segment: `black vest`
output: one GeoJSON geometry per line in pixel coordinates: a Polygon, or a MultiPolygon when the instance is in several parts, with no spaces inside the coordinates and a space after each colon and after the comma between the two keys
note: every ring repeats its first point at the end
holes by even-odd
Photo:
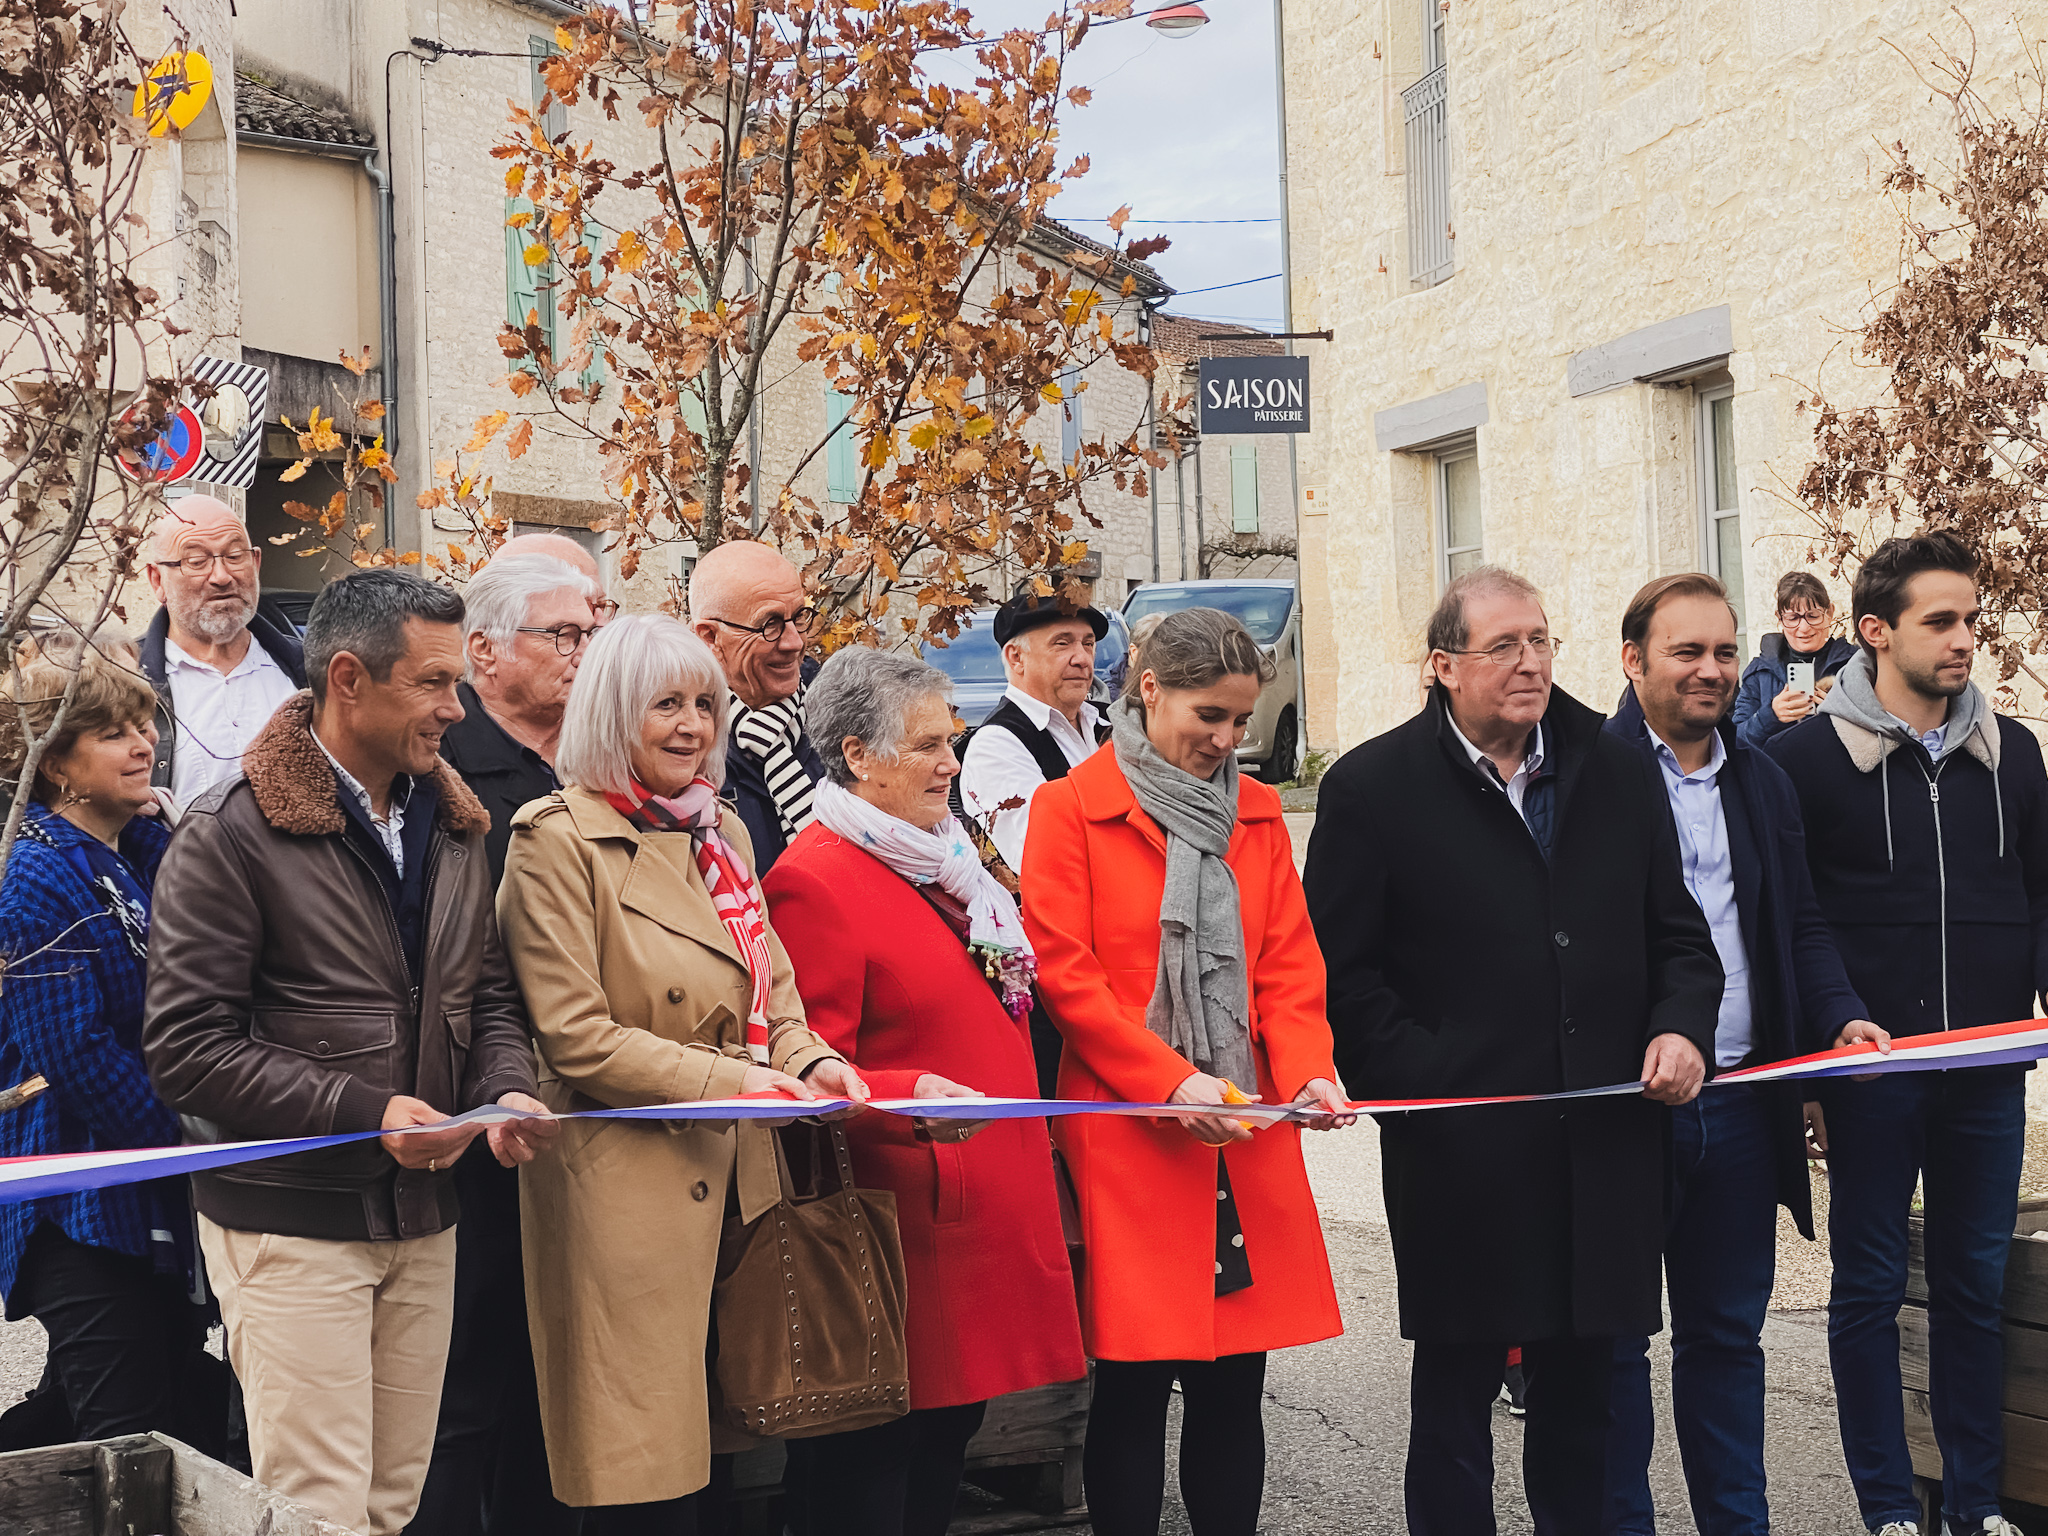
{"type": "Polygon", "coordinates": [[[1038,727],[1013,699],[1006,698],[984,721],[980,729],[997,727],[1008,730],[1023,743],[1047,781],[1062,779],[1069,773],[1070,766],[1062,750],[1048,731],[1038,727]]]}

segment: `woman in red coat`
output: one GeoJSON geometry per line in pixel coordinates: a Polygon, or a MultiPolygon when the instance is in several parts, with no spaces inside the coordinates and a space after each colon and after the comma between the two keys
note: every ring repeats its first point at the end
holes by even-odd
{"type": "MultiPolygon", "coordinates": [[[[763,883],[776,929],[790,956],[811,1028],[854,1062],[875,1096],[1036,1096],[1028,1028],[1032,958],[1013,899],[985,873],[946,802],[956,772],[947,678],[914,657],[849,646],[825,662],[806,696],[806,718],[829,775],[815,790],[816,820],[794,839],[763,883]]],[[[944,1536],[969,1442],[991,1397],[1086,1374],[1044,1120],[965,1122],[867,1114],[847,1126],[860,1183],[895,1191],[908,1283],[909,1415],[887,1425],[790,1443],[799,1536],[944,1536]]]]}
{"type": "MultiPolygon", "coordinates": [[[[1228,1101],[1225,1081],[1249,1096],[1312,1107],[1317,1128],[1349,1123],[1333,1069],[1324,975],[1276,792],[1239,777],[1234,756],[1272,664],[1236,619],[1210,608],[1169,613],[1145,641],[1114,715],[1112,746],[1034,794],[1022,876],[1025,924],[1038,958],[1040,994],[1063,1039],[1061,1098],[1214,1104],[1228,1101]]],[[[1264,1486],[1263,1385],[1267,1351],[1336,1336],[1342,1326],[1295,1123],[1253,1131],[1229,1116],[1177,1121],[1081,1115],[1057,1121],[1055,1134],[1077,1182],[1084,1236],[1082,1327],[1097,1373],[1083,1467],[1096,1536],[1156,1536],[1163,1496],[1165,1415],[1174,1380],[1183,1387],[1180,1489],[1198,1536],[1253,1536],[1264,1486]]]]}

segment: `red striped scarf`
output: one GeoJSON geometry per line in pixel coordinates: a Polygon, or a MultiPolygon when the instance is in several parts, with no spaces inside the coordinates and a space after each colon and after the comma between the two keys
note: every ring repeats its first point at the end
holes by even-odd
{"type": "Polygon", "coordinates": [[[634,779],[630,797],[607,792],[606,801],[640,831],[689,833],[697,866],[718,915],[743,960],[752,984],[752,999],[744,1033],[750,1058],[764,1066],[770,1061],[768,1010],[772,988],[772,959],[759,884],[737,851],[719,834],[720,806],[716,786],[700,776],[674,798],[656,796],[634,779]]]}

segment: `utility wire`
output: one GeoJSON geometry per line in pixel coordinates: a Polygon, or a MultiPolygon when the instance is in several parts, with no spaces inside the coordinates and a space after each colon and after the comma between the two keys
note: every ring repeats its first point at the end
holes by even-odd
{"type": "Polygon", "coordinates": [[[1235,288],[1279,279],[1284,275],[1276,272],[1259,278],[1249,279],[1218,285],[1190,290],[1176,290],[1176,297],[1235,288]]]}

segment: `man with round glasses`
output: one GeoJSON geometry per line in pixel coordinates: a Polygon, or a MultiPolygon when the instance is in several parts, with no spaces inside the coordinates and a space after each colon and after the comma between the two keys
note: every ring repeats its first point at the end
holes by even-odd
{"type": "Polygon", "coordinates": [[[731,691],[725,786],[749,832],[759,875],[765,877],[785,846],[813,818],[813,788],[824,775],[823,763],[805,732],[799,696],[804,677],[805,649],[812,615],[798,571],[777,550],[756,541],[735,540],[720,544],[700,559],[691,574],[688,593],[690,627],[717,655],[731,691]]]}
{"type": "Polygon", "coordinates": [[[1725,988],[1711,933],[1683,878],[1675,829],[1656,769],[1551,680],[1557,645],[1535,586],[1509,570],[1483,566],[1450,582],[1428,626],[1432,693],[1418,716],[1346,754],[1324,777],[1303,883],[1325,964],[1336,1062],[1352,1098],[1396,1100],[1538,1095],[1642,1081],[1643,1094],[1445,1109],[1381,1117],[1380,1139],[1403,1336],[1414,1340],[1406,1493],[1408,1531],[1424,1536],[1494,1529],[1492,1413],[1509,1348],[1519,1346],[1527,1385],[1523,1477],[1537,1531],[1590,1532],[1602,1529],[1614,1338],[1659,1332],[1667,1154],[1663,1105],[1687,1102],[1700,1090],[1725,988]]]}
{"type": "Polygon", "coordinates": [[[196,493],[174,502],[159,516],[146,547],[146,578],[161,606],[144,635],[139,658],[157,696],[158,747],[151,781],[184,806],[214,784],[239,774],[241,754],[282,703],[306,685],[302,647],[294,627],[283,613],[260,603],[261,554],[233,509],[215,497],[196,493]]]}

